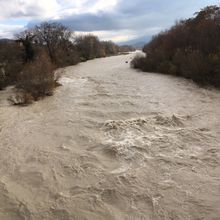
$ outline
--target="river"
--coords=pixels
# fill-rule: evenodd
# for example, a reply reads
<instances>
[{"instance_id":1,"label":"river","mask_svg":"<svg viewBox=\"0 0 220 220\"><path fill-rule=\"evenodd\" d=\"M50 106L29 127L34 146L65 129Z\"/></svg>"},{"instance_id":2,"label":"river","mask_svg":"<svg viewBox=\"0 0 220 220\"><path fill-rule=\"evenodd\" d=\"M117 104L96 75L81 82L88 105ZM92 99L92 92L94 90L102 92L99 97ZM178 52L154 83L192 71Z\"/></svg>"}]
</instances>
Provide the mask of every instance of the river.
<instances>
[{"instance_id":1,"label":"river","mask_svg":"<svg viewBox=\"0 0 220 220\"><path fill-rule=\"evenodd\" d=\"M184 79L166 75L153 73L145 73L131 69L129 63L135 53L131 54L97 59L59 70L61 86L56 89L54 96L48 97L27 107L10 106L7 101L10 88L0 92L0 220L163 220L220 220L220 91L208 88L201 88L190 81Z\"/></svg>"}]
</instances>

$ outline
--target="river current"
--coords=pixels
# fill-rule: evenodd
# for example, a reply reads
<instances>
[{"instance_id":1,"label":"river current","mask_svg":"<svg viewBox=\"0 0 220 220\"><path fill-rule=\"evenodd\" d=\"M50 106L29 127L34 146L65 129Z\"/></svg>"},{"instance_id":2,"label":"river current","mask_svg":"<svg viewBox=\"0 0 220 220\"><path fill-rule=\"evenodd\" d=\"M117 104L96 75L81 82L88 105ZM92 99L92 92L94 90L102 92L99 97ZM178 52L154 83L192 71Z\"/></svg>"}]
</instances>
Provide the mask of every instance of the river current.
<instances>
[{"instance_id":1,"label":"river current","mask_svg":"<svg viewBox=\"0 0 220 220\"><path fill-rule=\"evenodd\" d=\"M135 53L126 55L97 59L59 70L61 86L56 89L55 94L26 107L17 107L9 105L7 98L11 91L11 87L0 92L0 220L163 220L220 220L220 91L213 89L200 87L190 81L184 79L166 75L153 73L145 73L131 69L129 63Z\"/></svg>"}]
</instances>

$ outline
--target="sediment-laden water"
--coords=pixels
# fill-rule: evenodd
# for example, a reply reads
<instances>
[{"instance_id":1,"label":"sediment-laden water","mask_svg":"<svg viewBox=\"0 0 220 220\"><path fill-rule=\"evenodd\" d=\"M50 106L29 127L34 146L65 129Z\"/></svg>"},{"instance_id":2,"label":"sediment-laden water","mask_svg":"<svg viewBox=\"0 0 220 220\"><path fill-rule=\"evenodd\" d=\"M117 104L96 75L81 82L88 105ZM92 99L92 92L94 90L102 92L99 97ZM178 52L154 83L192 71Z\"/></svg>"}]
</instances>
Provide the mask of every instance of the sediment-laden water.
<instances>
[{"instance_id":1,"label":"sediment-laden water","mask_svg":"<svg viewBox=\"0 0 220 220\"><path fill-rule=\"evenodd\" d=\"M98 59L60 70L62 76L60 80L63 86L58 87L54 95L27 107L18 107L10 106L7 101L10 89L0 92L0 220L113 220L220 220L220 92L216 90L201 88L187 80L165 75L139 72L130 68L126 61L130 61L134 54L124 56L120 56Z\"/></svg>"}]
</instances>

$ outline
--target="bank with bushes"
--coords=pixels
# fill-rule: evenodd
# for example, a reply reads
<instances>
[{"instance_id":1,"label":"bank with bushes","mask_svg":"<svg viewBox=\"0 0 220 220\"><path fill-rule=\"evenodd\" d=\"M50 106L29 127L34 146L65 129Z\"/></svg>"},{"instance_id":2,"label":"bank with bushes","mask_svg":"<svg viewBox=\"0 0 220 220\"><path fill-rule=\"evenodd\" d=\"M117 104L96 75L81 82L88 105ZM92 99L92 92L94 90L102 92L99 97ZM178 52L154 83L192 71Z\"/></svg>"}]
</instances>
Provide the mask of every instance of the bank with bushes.
<instances>
[{"instance_id":1,"label":"bank with bushes","mask_svg":"<svg viewBox=\"0 0 220 220\"><path fill-rule=\"evenodd\" d=\"M53 73L56 68L68 66L72 65L92 59L97 58L115 55L133 50L135 50L128 46L123 46L121 47L110 41L100 41L98 37L90 34L79 36L74 35L72 31L60 23L55 23L45 22L30 29L28 29L16 35L15 40L0 40L0 90L9 85L15 85L17 89L17 95L9 100L15 104L28 104L48 95L52 95L54 90L58 84L57 79Z\"/></svg>"},{"instance_id":2,"label":"bank with bushes","mask_svg":"<svg viewBox=\"0 0 220 220\"><path fill-rule=\"evenodd\" d=\"M179 21L173 27L166 31L162 32L154 37L149 43L144 46L143 51L146 55L145 57L141 56L135 57L131 64L133 67L149 72L158 72L166 74L170 74L187 78L192 80L202 85L211 85L216 87L220 87L220 13L220 7L216 6L209 6L196 13L194 17L186 20Z\"/></svg>"}]
</instances>

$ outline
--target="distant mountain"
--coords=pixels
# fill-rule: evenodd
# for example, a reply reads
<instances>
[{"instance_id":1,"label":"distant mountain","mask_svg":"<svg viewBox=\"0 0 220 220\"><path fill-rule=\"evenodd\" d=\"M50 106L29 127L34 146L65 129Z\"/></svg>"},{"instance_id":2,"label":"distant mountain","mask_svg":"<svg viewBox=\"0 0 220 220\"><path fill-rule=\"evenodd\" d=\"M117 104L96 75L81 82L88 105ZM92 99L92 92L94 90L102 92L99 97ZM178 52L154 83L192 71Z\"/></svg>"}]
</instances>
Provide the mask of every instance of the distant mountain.
<instances>
[{"instance_id":1,"label":"distant mountain","mask_svg":"<svg viewBox=\"0 0 220 220\"><path fill-rule=\"evenodd\" d=\"M150 41L152 37L150 36L146 37L142 37L127 41L123 42L119 42L118 44L121 45L130 45L138 49L144 48L143 47L144 45Z\"/></svg>"},{"instance_id":2,"label":"distant mountain","mask_svg":"<svg viewBox=\"0 0 220 220\"><path fill-rule=\"evenodd\" d=\"M14 41L13 40L6 38L0 38L0 44L10 43Z\"/></svg>"}]
</instances>

